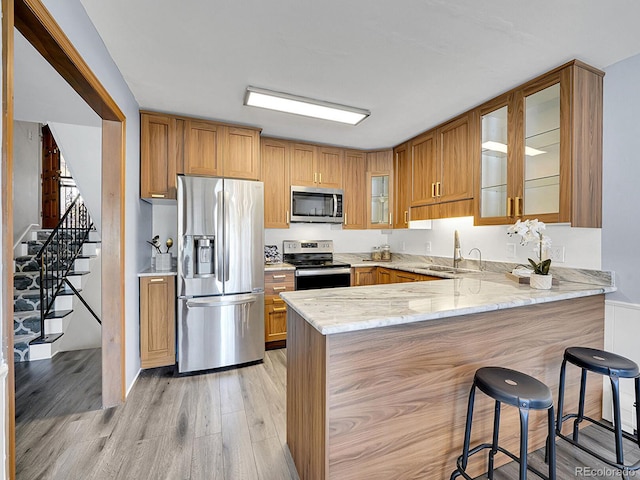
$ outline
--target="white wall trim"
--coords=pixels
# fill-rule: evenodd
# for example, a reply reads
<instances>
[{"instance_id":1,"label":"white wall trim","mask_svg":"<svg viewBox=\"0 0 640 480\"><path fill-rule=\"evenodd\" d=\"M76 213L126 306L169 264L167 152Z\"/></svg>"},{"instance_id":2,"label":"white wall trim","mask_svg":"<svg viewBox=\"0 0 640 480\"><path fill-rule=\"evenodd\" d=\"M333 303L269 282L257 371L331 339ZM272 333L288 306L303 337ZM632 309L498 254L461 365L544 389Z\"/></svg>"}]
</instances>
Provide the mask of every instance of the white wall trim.
<instances>
[{"instance_id":1,"label":"white wall trim","mask_svg":"<svg viewBox=\"0 0 640 480\"><path fill-rule=\"evenodd\" d=\"M126 400L126 399L129 395L130 392L136 383L142 370L143 369L139 369L130 384L130 385L127 390L125 396L125 402Z\"/></svg>"},{"instance_id":2,"label":"white wall trim","mask_svg":"<svg viewBox=\"0 0 640 480\"><path fill-rule=\"evenodd\" d=\"M29 235L33 230L37 230L40 229L40 225L32 223L26 228L22 234L14 244L13 246L14 254L15 256L15 251L22 242L24 241L25 237Z\"/></svg>"},{"instance_id":3,"label":"white wall trim","mask_svg":"<svg viewBox=\"0 0 640 480\"><path fill-rule=\"evenodd\" d=\"M636 304L632 303L619 301L615 300L605 300L605 305L609 305L619 307L628 308L638 310L640 310L640 304Z\"/></svg>"}]
</instances>

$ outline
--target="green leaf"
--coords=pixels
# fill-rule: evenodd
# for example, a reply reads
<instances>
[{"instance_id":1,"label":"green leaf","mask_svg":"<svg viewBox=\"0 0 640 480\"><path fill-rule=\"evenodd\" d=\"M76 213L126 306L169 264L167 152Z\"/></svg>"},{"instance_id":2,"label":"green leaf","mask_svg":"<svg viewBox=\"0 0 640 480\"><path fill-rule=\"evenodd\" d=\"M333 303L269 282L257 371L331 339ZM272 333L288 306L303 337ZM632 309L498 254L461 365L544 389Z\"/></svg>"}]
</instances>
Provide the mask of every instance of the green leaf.
<instances>
[{"instance_id":1,"label":"green leaf","mask_svg":"<svg viewBox=\"0 0 640 480\"><path fill-rule=\"evenodd\" d=\"M543 261L542 261L539 266L542 274L544 275L548 275L551 263L551 259L547 259Z\"/></svg>"},{"instance_id":2,"label":"green leaf","mask_svg":"<svg viewBox=\"0 0 640 480\"><path fill-rule=\"evenodd\" d=\"M534 273L540 273L539 269L539 265L533 260L530 257L528 260L533 267L534 271Z\"/></svg>"}]
</instances>

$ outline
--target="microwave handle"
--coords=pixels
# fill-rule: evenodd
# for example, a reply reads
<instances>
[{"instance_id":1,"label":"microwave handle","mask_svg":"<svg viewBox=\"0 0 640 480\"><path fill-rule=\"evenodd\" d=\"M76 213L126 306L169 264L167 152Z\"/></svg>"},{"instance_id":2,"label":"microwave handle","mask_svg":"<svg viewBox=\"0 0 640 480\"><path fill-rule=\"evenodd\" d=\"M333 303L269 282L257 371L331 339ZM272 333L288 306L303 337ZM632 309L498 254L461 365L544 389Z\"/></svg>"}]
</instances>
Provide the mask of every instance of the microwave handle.
<instances>
[{"instance_id":1,"label":"microwave handle","mask_svg":"<svg viewBox=\"0 0 640 480\"><path fill-rule=\"evenodd\" d=\"M333 194L333 207L334 205L333 212L333 216L334 218L337 217L337 209L338 205L337 198L337 194Z\"/></svg>"}]
</instances>

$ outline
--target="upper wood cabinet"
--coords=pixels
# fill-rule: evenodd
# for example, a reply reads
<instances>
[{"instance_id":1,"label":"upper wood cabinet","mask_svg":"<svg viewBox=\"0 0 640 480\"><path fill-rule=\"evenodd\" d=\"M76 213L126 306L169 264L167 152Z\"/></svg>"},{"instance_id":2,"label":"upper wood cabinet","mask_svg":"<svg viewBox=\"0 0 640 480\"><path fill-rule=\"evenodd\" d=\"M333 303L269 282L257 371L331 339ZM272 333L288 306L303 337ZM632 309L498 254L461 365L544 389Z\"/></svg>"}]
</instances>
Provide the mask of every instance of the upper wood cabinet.
<instances>
[{"instance_id":1,"label":"upper wood cabinet","mask_svg":"<svg viewBox=\"0 0 640 480\"><path fill-rule=\"evenodd\" d=\"M473 178L474 159L471 148L471 113L462 116L438 128L422 134L411 141L412 177L412 183L411 206L414 207L442 202L458 201L473 198L474 183Z\"/></svg>"},{"instance_id":2,"label":"upper wood cabinet","mask_svg":"<svg viewBox=\"0 0 640 480\"><path fill-rule=\"evenodd\" d=\"M407 143L405 143L393 149L394 155L394 187L393 219L392 217L393 228L408 228L410 217L409 219L411 201L412 183L412 173L410 152Z\"/></svg>"},{"instance_id":3,"label":"upper wood cabinet","mask_svg":"<svg viewBox=\"0 0 640 480\"><path fill-rule=\"evenodd\" d=\"M176 175L178 160L181 164L183 122L178 123L177 119L167 115L141 112L141 153L140 194L141 198L154 199L176 199Z\"/></svg>"},{"instance_id":4,"label":"upper wood cabinet","mask_svg":"<svg viewBox=\"0 0 640 480\"><path fill-rule=\"evenodd\" d=\"M574 61L509 92L478 108L481 132L481 144L476 148L479 154L475 223L479 225L509 224L519 219L535 218L548 223L569 222L576 227L601 227L602 158L602 83L603 73L579 62Z\"/></svg>"},{"instance_id":5,"label":"upper wood cabinet","mask_svg":"<svg viewBox=\"0 0 640 480\"><path fill-rule=\"evenodd\" d=\"M291 142L262 137L261 142L261 150L262 172L261 179L264 183L264 228L289 228L290 188L289 172L290 168Z\"/></svg>"},{"instance_id":6,"label":"upper wood cabinet","mask_svg":"<svg viewBox=\"0 0 640 480\"><path fill-rule=\"evenodd\" d=\"M393 150L383 150L385 151L371 152L367 152L366 197L365 197L367 212L367 228L392 228L393 198Z\"/></svg>"},{"instance_id":7,"label":"upper wood cabinet","mask_svg":"<svg viewBox=\"0 0 640 480\"><path fill-rule=\"evenodd\" d=\"M223 154L223 127L214 123L196 120L186 120L185 125L185 149L183 173L189 175L222 176L223 172L221 161Z\"/></svg>"},{"instance_id":8,"label":"upper wood cabinet","mask_svg":"<svg viewBox=\"0 0 640 480\"><path fill-rule=\"evenodd\" d=\"M261 175L260 134L258 130L249 128L230 126L225 126L225 142L223 160L223 172L225 177L253 180L258 180Z\"/></svg>"},{"instance_id":9,"label":"upper wood cabinet","mask_svg":"<svg viewBox=\"0 0 640 480\"><path fill-rule=\"evenodd\" d=\"M306 144L294 143L293 147L291 165L291 185L300 186L322 187L331 188L342 188L343 150L339 148L313 145Z\"/></svg>"},{"instance_id":10,"label":"upper wood cabinet","mask_svg":"<svg viewBox=\"0 0 640 480\"><path fill-rule=\"evenodd\" d=\"M365 196L366 178L366 156L365 152L348 150L344 152L343 177L342 175L343 183L341 187L344 191L344 217L343 228L348 229L366 229L366 200Z\"/></svg>"},{"instance_id":11,"label":"upper wood cabinet","mask_svg":"<svg viewBox=\"0 0 640 480\"><path fill-rule=\"evenodd\" d=\"M176 174L201 175L258 180L261 174L260 151L260 129L221 124L210 121L152 112L141 112L141 199L176 199Z\"/></svg>"}]
</instances>

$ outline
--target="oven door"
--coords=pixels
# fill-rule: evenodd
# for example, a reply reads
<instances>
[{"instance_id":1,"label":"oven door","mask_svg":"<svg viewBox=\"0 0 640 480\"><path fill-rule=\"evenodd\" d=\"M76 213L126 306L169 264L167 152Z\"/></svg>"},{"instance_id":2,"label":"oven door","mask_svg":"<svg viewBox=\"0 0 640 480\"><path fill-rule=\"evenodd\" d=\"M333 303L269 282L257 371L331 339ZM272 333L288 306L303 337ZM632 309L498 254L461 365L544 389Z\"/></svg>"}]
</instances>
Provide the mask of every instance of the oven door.
<instances>
[{"instance_id":1,"label":"oven door","mask_svg":"<svg viewBox=\"0 0 640 480\"><path fill-rule=\"evenodd\" d=\"M346 267L338 268L325 268L297 269L295 275L295 286L296 290L304 290L326 288L349 287L351 283L350 276L350 268Z\"/></svg>"}]
</instances>

